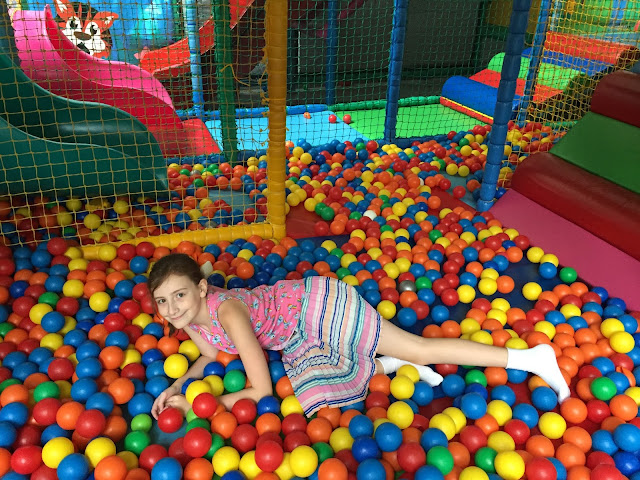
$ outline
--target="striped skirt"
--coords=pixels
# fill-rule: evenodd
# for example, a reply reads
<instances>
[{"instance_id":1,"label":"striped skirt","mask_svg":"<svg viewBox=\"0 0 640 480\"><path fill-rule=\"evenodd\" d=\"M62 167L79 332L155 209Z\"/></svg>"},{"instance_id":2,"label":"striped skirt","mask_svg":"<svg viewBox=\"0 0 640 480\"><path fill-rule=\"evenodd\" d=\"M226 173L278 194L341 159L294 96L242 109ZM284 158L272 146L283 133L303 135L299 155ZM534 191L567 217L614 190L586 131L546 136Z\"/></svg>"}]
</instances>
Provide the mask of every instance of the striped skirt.
<instances>
[{"instance_id":1,"label":"striped skirt","mask_svg":"<svg viewBox=\"0 0 640 480\"><path fill-rule=\"evenodd\" d=\"M324 406L339 407L355 403L364 399L367 393L368 383L375 372L375 357L381 326L381 318L376 309L363 299L352 286L333 278L321 277L310 277L304 280L306 294L303 300L300 318L296 329L282 351L282 359L286 373L290 380L295 394L308 417Z\"/></svg>"}]
</instances>

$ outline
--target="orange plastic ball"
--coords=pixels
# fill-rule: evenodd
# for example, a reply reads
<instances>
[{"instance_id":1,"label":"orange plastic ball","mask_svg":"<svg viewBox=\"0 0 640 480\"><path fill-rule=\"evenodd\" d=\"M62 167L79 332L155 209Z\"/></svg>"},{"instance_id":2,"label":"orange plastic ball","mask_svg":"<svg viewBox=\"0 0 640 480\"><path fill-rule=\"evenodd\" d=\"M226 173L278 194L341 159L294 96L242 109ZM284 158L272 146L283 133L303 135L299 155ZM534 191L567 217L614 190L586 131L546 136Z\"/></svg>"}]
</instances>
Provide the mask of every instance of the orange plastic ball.
<instances>
[{"instance_id":1,"label":"orange plastic ball","mask_svg":"<svg viewBox=\"0 0 640 480\"><path fill-rule=\"evenodd\" d=\"M184 480L210 480L213 476L213 466L211 462L204 458L194 458L186 465L183 476Z\"/></svg>"},{"instance_id":2,"label":"orange plastic ball","mask_svg":"<svg viewBox=\"0 0 640 480\"><path fill-rule=\"evenodd\" d=\"M567 398L560 406L560 412L562 416L568 423L579 424L586 420L588 413L587 407L584 401L578 398Z\"/></svg>"},{"instance_id":3,"label":"orange plastic ball","mask_svg":"<svg viewBox=\"0 0 640 480\"><path fill-rule=\"evenodd\" d=\"M586 458L585 453L577 446L570 443L564 443L559 445L556 451L556 458L568 469L574 466L581 466L585 464Z\"/></svg>"},{"instance_id":4,"label":"orange plastic ball","mask_svg":"<svg viewBox=\"0 0 640 480\"><path fill-rule=\"evenodd\" d=\"M96 480L124 480L127 474L127 467L125 461L120 457L116 455L112 455L106 457L99 461L94 470L94 476Z\"/></svg>"}]
</instances>

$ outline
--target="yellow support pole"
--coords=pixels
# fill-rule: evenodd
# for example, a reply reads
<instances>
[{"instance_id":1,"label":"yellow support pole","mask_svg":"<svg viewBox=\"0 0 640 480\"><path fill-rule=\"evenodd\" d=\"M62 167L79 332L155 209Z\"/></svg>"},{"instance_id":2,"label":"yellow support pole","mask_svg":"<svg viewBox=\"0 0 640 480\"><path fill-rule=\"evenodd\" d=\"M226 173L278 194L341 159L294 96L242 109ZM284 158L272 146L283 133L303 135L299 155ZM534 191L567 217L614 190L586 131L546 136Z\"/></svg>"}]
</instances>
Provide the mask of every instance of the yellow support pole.
<instances>
[{"instance_id":1,"label":"yellow support pole","mask_svg":"<svg viewBox=\"0 0 640 480\"><path fill-rule=\"evenodd\" d=\"M267 183L268 187L267 204L267 222L272 225L274 237L280 239L286 235L285 191L286 169L286 124L287 50L288 0L267 0L265 8L265 29L268 84L268 116L269 138L267 150Z\"/></svg>"}]
</instances>

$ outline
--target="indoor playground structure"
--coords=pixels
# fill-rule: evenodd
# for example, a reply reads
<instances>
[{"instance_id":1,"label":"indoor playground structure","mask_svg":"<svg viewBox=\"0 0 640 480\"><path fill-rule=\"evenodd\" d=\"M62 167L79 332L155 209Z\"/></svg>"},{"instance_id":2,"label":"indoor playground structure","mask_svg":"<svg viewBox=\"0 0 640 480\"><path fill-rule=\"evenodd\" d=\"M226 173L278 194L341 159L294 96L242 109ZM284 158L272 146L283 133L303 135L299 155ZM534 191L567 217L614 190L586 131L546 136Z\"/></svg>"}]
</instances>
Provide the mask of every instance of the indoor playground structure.
<instances>
[{"instance_id":1,"label":"indoor playground structure","mask_svg":"<svg viewBox=\"0 0 640 480\"><path fill-rule=\"evenodd\" d=\"M640 3L634 0L229 0L93 0L0 0L0 480L355 480L640 480L640 268ZM420 380L416 369L407 365L391 376L373 375L364 401L349 405L330 405L305 418L277 351L265 351L274 393L257 402L242 398L228 412L215 398L250 386L240 356L222 352L181 389L192 409L184 416L170 407L155 420L150 414L153 401L200 357L198 348L183 331L172 336L157 313L146 283L154 262L173 251L192 255L207 273L209 285L240 289L322 274L352 285L384 318L415 334L433 338L456 338L519 349L551 344L572 397L561 404L541 378L510 368L431 365L445 380L435 387Z\"/></svg>"}]
</instances>

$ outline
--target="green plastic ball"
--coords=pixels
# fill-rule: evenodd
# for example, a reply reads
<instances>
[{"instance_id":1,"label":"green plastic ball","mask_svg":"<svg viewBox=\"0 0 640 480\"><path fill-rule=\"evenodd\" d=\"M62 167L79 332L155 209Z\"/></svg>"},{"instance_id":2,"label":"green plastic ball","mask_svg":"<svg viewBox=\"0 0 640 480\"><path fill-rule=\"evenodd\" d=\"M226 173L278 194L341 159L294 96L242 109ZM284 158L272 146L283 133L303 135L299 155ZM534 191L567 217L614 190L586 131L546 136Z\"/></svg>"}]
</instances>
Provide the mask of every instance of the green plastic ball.
<instances>
[{"instance_id":1,"label":"green plastic ball","mask_svg":"<svg viewBox=\"0 0 640 480\"><path fill-rule=\"evenodd\" d=\"M199 188L204 186L205 185L204 181L200 178L198 178L194 180L193 185L195 188Z\"/></svg>"},{"instance_id":2,"label":"green plastic ball","mask_svg":"<svg viewBox=\"0 0 640 480\"><path fill-rule=\"evenodd\" d=\"M152 418L147 414L142 413L135 416L131 421L131 427L132 431L138 431L147 432L151 429L152 425Z\"/></svg>"},{"instance_id":3,"label":"green plastic ball","mask_svg":"<svg viewBox=\"0 0 640 480\"><path fill-rule=\"evenodd\" d=\"M448 449L442 446L433 446L427 453L427 464L434 466L444 475L449 474L452 470L454 466L454 462L452 454L450 453Z\"/></svg>"},{"instance_id":4,"label":"green plastic ball","mask_svg":"<svg viewBox=\"0 0 640 480\"><path fill-rule=\"evenodd\" d=\"M151 442L149 437L146 432L140 431L133 431L126 436L124 441L125 449L132 452L138 456L139 456L144 449L149 446Z\"/></svg>"},{"instance_id":5,"label":"green plastic ball","mask_svg":"<svg viewBox=\"0 0 640 480\"><path fill-rule=\"evenodd\" d=\"M432 283L430 279L426 277L418 277L415 282L416 288L419 290L425 289L432 288Z\"/></svg>"},{"instance_id":6,"label":"green plastic ball","mask_svg":"<svg viewBox=\"0 0 640 480\"><path fill-rule=\"evenodd\" d=\"M334 456L333 450L329 444L324 442L313 443L312 447L318 456L319 463L321 463L325 460Z\"/></svg>"},{"instance_id":7,"label":"green plastic ball","mask_svg":"<svg viewBox=\"0 0 640 480\"><path fill-rule=\"evenodd\" d=\"M187 423L186 430L186 432L190 431L191 429L200 427L210 431L211 427L210 428L210 423L207 419L197 418Z\"/></svg>"},{"instance_id":8,"label":"green plastic ball","mask_svg":"<svg viewBox=\"0 0 640 480\"><path fill-rule=\"evenodd\" d=\"M482 469L487 473L496 473L495 469L494 462L498 452L492 448L488 447L481 447L476 453L474 458L475 460L475 465Z\"/></svg>"},{"instance_id":9,"label":"green plastic ball","mask_svg":"<svg viewBox=\"0 0 640 480\"><path fill-rule=\"evenodd\" d=\"M35 401L37 402L46 398L59 398L60 394L60 390L58 385L52 381L45 381L37 386L34 390L33 396Z\"/></svg>"},{"instance_id":10,"label":"green plastic ball","mask_svg":"<svg viewBox=\"0 0 640 480\"><path fill-rule=\"evenodd\" d=\"M430 240L434 243L437 239L442 237L444 235L438 230L434 229L430 231L428 235Z\"/></svg>"},{"instance_id":11,"label":"green plastic ball","mask_svg":"<svg viewBox=\"0 0 640 480\"><path fill-rule=\"evenodd\" d=\"M354 219L359 220L362 218L362 214L359 212L353 212L349 215L349 219Z\"/></svg>"},{"instance_id":12,"label":"green plastic ball","mask_svg":"<svg viewBox=\"0 0 640 480\"><path fill-rule=\"evenodd\" d=\"M335 218L335 213L333 209L328 207L321 212L320 215L323 220L328 221L333 220L334 216Z\"/></svg>"},{"instance_id":13,"label":"green plastic ball","mask_svg":"<svg viewBox=\"0 0 640 480\"><path fill-rule=\"evenodd\" d=\"M382 225L380 229L381 232L385 232L389 231L389 232L393 231L393 227L389 225Z\"/></svg>"},{"instance_id":14,"label":"green plastic ball","mask_svg":"<svg viewBox=\"0 0 640 480\"><path fill-rule=\"evenodd\" d=\"M0 393L10 385L21 384L20 380L14 378L10 378L0 383Z\"/></svg>"},{"instance_id":15,"label":"green plastic ball","mask_svg":"<svg viewBox=\"0 0 640 480\"><path fill-rule=\"evenodd\" d=\"M6 336L7 333L15 328L11 323L6 322L4 323L0 323L0 336Z\"/></svg>"},{"instance_id":16,"label":"green plastic ball","mask_svg":"<svg viewBox=\"0 0 640 480\"><path fill-rule=\"evenodd\" d=\"M219 449L225 445L225 441L220 435L216 433L212 433L212 443L209 451L205 454L205 458L211 460L213 456Z\"/></svg>"},{"instance_id":17,"label":"green plastic ball","mask_svg":"<svg viewBox=\"0 0 640 480\"><path fill-rule=\"evenodd\" d=\"M190 422L198 418L199 418L193 411L191 408L187 413L186 416L186 421L189 422Z\"/></svg>"},{"instance_id":18,"label":"green plastic ball","mask_svg":"<svg viewBox=\"0 0 640 480\"><path fill-rule=\"evenodd\" d=\"M242 371L238 370L232 370L225 374L223 379L223 383L225 390L232 393L237 392L245 388L246 382L246 376Z\"/></svg>"},{"instance_id":19,"label":"green plastic ball","mask_svg":"<svg viewBox=\"0 0 640 480\"><path fill-rule=\"evenodd\" d=\"M337 258L341 258L344 254L344 251L338 248L334 248L330 253L330 255L333 255L339 257Z\"/></svg>"},{"instance_id":20,"label":"green plastic ball","mask_svg":"<svg viewBox=\"0 0 640 480\"><path fill-rule=\"evenodd\" d=\"M576 270L570 267L565 267L561 269L559 273L559 277L563 282L568 284L576 281L578 276Z\"/></svg>"},{"instance_id":21,"label":"green plastic ball","mask_svg":"<svg viewBox=\"0 0 640 480\"><path fill-rule=\"evenodd\" d=\"M465 381L466 385L474 384L480 384L486 387L487 385L487 379L484 373L477 369L473 369L468 372L465 376Z\"/></svg>"},{"instance_id":22,"label":"green plastic ball","mask_svg":"<svg viewBox=\"0 0 640 480\"><path fill-rule=\"evenodd\" d=\"M610 378L606 377L598 377L593 380L590 387L592 394L598 399L603 401L607 401L614 397L617 393L617 389L615 383Z\"/></svg>"},{"instance_id":23,"label":"green plastic ball","mask_svg":"<svg viewBox=\"0 0 640 480\"><path fill-rule=\"evenodd\" d=\"M59 298L57 294L53 292L46 292L41 295L40 295L38 299L38 303L48 304L49 305L53 307L54 307L58 304Z\"/></svg>"},{"instance_id":24,"label":"green plastic ball","mask_svg":"<svg viewBox=\"0 0 640 480\"><path fill-rule=\"evenodd\" d=\"M341 280L345 277L352 274L351 273L347 268L339 268L336 272L337 277Z\"/></svg>"}]
</instances>

